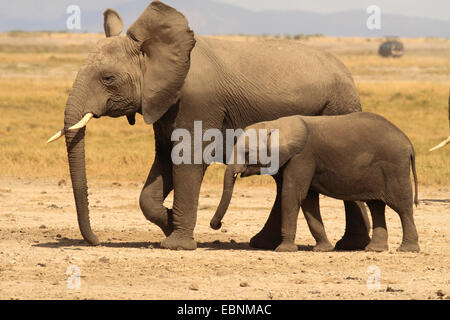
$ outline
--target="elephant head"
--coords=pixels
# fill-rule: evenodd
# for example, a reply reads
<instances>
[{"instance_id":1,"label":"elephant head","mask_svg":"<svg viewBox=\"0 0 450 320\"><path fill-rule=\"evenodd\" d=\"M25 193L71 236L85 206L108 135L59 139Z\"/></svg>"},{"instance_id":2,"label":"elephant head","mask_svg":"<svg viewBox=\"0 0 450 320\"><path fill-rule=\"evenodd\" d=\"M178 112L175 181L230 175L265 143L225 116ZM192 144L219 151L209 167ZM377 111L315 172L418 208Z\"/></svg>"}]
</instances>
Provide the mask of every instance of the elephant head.
<instances>
[{"instance_id":1,"label":"elephant head","mask_svg":"<svg viewBox=\"0 0 450 320\"><path fill-rule=\"evenodd\" d=\"M216 212L210 222L210 227L216 230L221 228L221 222L229 206L232 196L235 183L237 176L246 177L263 173L262 169L266 169L270 166L274 165L273 161L276 159L276 166L275 170L268 170L269 174L274 175L296 154L300 153L305 146L308 138L308 131L306 126L301 117L295 116L291 117L285 117L274 121L257 123L246 128L244 134L240 136L233 150L234 159L234 164L228 164L224 175L224 180L222 196ZM266 150L270 156L270 161L261 162L261 149ZM258 137L257 142L253 141L249 138L247 142L250 130L255 130ZM258 154L258 159L251 164L251 155ZM239 152L244 162L237 161ZM261 135L265 136L261 141ZM239 149L239 145L244 146Z\"/></svg>"},{"instance_id":2,"label":"elephant head","mask_svg":"<svg viewBox=\"0 0 450 320\"><path fill-rule=\"evenodd\" d=\"M441 148L445 146L450 143L450 136L445 140L443 141L439 144L429 150L430 152ZM450 93L449 96L449 110L448 108L449 116L449 127L450 125Z\"/></svg>"},{"instance_id":3,"label":"elephant head","mask_svg":"<svg viewBox=\"0 0 450 320\"><path fill-rule=\"evenodd\" d=\"M158 1L153 1L129 28L126 35L119 36L123 29L122 19L116 11L109 9L104 12L104 26L106 38L99 42L78 73L66 104L65 113L64 128L50 139L49 143L65 135L71 177L80 230L85 240L92 245L98 245L99 241L90 228L84 147L85 127L90 119L105 116L116 117L127 116L129 123L133 126L136 113L141 113L147 125L155 123L178 99L190 66L190 54L195 44L194 33L189 27L186 18L176 10Z\"/></svg>"}]
</instances>

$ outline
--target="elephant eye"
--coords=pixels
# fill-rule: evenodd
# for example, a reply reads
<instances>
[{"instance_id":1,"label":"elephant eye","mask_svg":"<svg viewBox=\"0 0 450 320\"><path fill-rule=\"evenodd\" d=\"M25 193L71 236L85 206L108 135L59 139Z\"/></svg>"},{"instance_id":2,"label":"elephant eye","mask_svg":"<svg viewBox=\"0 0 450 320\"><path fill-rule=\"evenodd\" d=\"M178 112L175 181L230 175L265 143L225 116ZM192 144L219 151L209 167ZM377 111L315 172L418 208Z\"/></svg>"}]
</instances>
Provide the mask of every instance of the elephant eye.
<instances>
[{"instance_id":1,"label":"elephant eye","mask_svg":"<svg viewBox=\"0 0 450 320\"><path fill-rule=\"evenodd\" d=\"M106 75L102 77L102 80L106 83L110 83L114 81L115 79L116 78L112 75Z\"/></svg>"}]
</instances>

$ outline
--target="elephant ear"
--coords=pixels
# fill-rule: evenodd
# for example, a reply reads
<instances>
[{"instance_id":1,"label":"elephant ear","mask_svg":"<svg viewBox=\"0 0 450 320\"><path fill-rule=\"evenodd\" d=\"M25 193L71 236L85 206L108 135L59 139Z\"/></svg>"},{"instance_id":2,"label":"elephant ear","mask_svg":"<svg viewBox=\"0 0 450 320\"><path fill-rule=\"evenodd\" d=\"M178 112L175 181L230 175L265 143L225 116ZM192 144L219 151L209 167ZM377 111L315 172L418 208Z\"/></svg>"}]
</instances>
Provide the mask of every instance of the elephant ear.
<instances>
[{"instance_id":1,"label":"elephant ear","mask_svg":"<svg viewBox=\"0 0 450 320\"><path fill-rule=\"evenodd\" d=\"M292 157L301 152L305 146L308 139L308 129L304 121L299 117L296 116L292 117L287 117L276 120L268 131L267 148L271 150L272 148L272 142L274 142L274 150L278 149L279 155L279 166L280 168L289 161ZM273 130L278 130L278 135L277 139L272 139Z\"/></svg>"},{"instance_id":2,"label":"elephant ear","mask_svg":"<svg viewBox=\"0 0 450 320\"><path fill-rule=\"evenodd\" d=\"M107 9L104 13L104 29L106 37L119 36L122 31L123 31L124 27L124 25L121 17L119 13L113 9Z\"/></svg>"},{"instance_id":3,"label":"elephant ear","mask_svg":"<svg viewBox=\"0 0 450 320\"><path fill-rule=\"evenodd\" d=\"M194 33L190 29L186 18L178 11L158 1L153 1L143 13L127 31L128 36L139 43L144 57L142 95L142 113L146 124L154 124L172 105L176 104L190 67L190 55L195 44Z\"/></svg>"}]
</instances>

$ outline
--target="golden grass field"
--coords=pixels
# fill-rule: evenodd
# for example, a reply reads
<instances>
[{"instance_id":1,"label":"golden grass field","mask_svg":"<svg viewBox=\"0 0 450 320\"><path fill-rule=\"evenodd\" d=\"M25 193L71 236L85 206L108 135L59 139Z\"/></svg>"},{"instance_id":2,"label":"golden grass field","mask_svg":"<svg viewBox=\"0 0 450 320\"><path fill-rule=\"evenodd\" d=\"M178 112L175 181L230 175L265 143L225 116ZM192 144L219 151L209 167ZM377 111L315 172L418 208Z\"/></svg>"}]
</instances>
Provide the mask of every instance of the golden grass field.
<instances>
[{"instance_id":1,"label":"golden grass field","mask_svg":"<svg viewBox=\"0 0 450 320\"><path fill-rule=\"evenodd\" d=\"M0 175L20 177L45 177L68 178L68 169L64 141L46 145L46 140L63 126L63 117L66 100L77 71L95 44L103 35L91 34L38 33L0 33L0 164ZM382 39L312 37L302 40L306 44L332 52L342 60L353 74L359 90L364 110L381 114L401 128L411 139L416 149L419 180L421 185L448 186L450 181L449 148L432 153L426 151L449 135L447 107L450 83L450 39L421 38L404 40L406 52L404 57L398 59L382 58L377 55L377 49ZM87 130L87 168L89 181L114 180L143 182L153 161L154 145L152 128L145 125L140 116L134 128L128 125L126 119L105 118L94 120ZM221 183L224 165L214 165L208 171L204 180L208 183ZM257 177L243 180L249 184L266 184L269 178ZM230 36L224 37L236 41L255 41L256 37Z\"/></svg>"}]
</instances>

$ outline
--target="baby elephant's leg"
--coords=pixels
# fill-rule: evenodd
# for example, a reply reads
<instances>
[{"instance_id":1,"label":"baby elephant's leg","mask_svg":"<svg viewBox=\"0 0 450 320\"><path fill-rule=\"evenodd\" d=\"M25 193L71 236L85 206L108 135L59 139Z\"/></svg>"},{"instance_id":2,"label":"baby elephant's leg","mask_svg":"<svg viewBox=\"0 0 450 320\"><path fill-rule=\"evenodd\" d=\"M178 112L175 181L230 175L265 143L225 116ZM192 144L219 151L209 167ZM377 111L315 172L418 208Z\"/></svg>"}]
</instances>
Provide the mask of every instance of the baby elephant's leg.
<instances>
[{"instance_id":1,"label":"baby elephant's leg","mask_svg":"<svg viewBox=\"0 0 450 320\"><path fill-rule=\"evenodd\" d=\"M420 250L418 239L418 235L414 221L413 214L413 194L410 176L409 159L402 170L396 169L396 171L391 175L397 178L389 180L388 188L389 200L387 201L387 205L397 212L400 218L403 232L403 238L400 246L396 251L411 252L419 252ZM394 175L395 172L398 175Z\"/></svg>"},{"instance_id":2,"label":"baby elephant's leg","mask_svg":"<svg viewBox=\"0 0 450 320\"><path fill-rule=\"evenodd\" d=\"M282 172L283 178L281 197L281 244L274 250L278 252L293 252L298 250L298 248L295 244L295 238L297 226L297 220L301 202L307 196L314 170L312 166L308 165L308 161L300 156L296 158L291 159Z\"/></svg>"},{"instance_id":3,"label":"baby elephant's leg","mask_svg":"<svg viewBox=\"0 0 450 320\"><path fill-rule=\"evenodd\" d=\"M332 251L334 247L328 240L322 220L320 211L319 202L319 194L310 190L306 198L302 201L301 206L303 212L309 228L312 235L316 241L316 245L313 250L315 251L324 252Z\"/></svg>"},{"instance_id":4,"label":"baby elephant's leg","mask_svg":"<svg viewBox=\"0 0 450 320\"><path fill-rule=\"evenodd\" d=\"M413 210L412 201L403 201L403 203L397 207L392 208L399 214L401 222L403 233L403 237L402 242L400 246L396 251L405 252L419 252L420 250L418 239L418 235L413 216Z\"/></svg>"},{"instance_id":5,"label":"baby elephant's leg","mask_svg":"<svg viewBox=\"0 0 450 320\"><path fill-rule=\"evenodd\" d=\"M277 252L294 252L298 250L298 248L295 243L295 238L296 234L298 213L300 209L300 201L299 196L296 189L295 183L289 178L283 178L283 186L281 198L281 244L274 250Z\"/></svg>"},{"instance_id":6,"label":"baby elephant's leg","mask_svg":"<svg viewBox=\"0 0 450 320\"><path fill-rule=\"evenodd\" d=\"M370 210L373 222L373 234L370 243L366 246L365 251L374 251L379 252L388 250L388 236L385 217L385 208L386 206L384 202L375 200L373 201L368 201L367 204Z\"/></svg>"}]
</instances>

